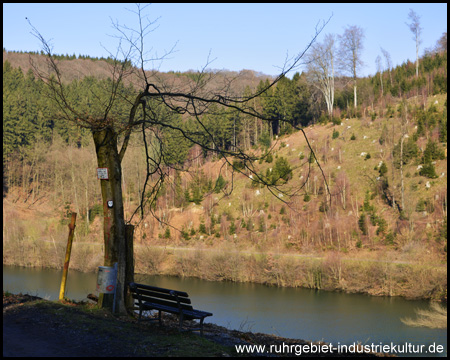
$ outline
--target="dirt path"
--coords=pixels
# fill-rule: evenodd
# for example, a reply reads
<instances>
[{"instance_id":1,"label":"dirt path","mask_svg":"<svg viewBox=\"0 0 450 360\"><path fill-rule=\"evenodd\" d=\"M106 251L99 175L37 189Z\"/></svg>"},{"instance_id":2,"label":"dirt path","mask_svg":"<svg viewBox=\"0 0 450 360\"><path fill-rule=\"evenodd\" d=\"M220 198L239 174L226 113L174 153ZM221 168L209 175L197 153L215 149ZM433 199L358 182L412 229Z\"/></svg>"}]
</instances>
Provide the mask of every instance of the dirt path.
<instances>
[{"instance_id":1,"label":"dirt path","mask_svg":"<svg viewBox=\"0 0 450 360\"><path fill-rule=\"evenodd\" d=\"M38 324L32 323L27 319L23 318L16 318L12 319L8 317L3 321L3 356L6 357L18 356L23 357L55 357L75 356L79 357L92 355L92 350L81 346L78 339L74 345L73 340L59 334L56 329L52 329L45 326L35 326Z\"/></svg>"},{"instance_id":2,"label":"dirt path","mask_svg":"<svg viewBox=\"0 0 450 360\"><path fill-rule=\"evenodd\" d=\"M26 295L15 297L3 302L3 357L17 356L30 357L38 356L42 357L55 356L88 356L92 354L92 350L80 345L84 338L75 337L63 322L56 321L50 318L49 314L29 307L23 306L26 302L35 300L38 298Z\"/></svg>"},{"instance_id":3,"label":"dirt path","mask_svg":"<svg viewBox=\"0 0 450 360\"><path fill-rule=\"evenodd\" d=\"M112 348L111 340L98 334L89 329L88 322L76 322L72 319L72 315L85 316L75 310L71 311L67 309L44 305L40 306L30 306L26 303L38 299L27 295L19 296L7 300L8 304L3 303L3 356L41 356L45 357L52 356L84 356L130 356L129 352L125 352L116 346ZM67 314L67 310L72 313Z\"/></svg>"}]
</instances>

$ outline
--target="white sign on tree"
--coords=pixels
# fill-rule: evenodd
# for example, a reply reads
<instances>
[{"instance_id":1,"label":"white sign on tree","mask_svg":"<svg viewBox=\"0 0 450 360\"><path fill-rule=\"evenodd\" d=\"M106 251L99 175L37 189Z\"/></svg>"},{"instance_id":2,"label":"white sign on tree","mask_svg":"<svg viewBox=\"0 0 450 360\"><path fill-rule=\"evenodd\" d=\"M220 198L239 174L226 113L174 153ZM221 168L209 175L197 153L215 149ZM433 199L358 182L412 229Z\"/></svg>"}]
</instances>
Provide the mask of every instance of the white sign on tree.
<instances>
[{"instance_id":1,"label":"white sign on tree","mask_svg":"<svg viewBox=\"0 0 450 360\"><path fill-rule=\"evenodd\" d=\"M97 168L97 175L98 179L108 180L109 179L108 174L108 168Z\"/></svg>"}]
</instances>

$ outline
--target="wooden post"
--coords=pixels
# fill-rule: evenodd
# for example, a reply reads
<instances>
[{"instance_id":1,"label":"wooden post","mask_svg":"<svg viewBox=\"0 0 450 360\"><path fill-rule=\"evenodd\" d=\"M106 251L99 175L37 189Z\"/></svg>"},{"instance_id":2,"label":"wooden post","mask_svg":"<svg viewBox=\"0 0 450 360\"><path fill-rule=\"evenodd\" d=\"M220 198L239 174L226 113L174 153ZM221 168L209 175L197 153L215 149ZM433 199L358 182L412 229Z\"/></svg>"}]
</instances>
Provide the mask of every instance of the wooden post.
<instances>
[{"instance_id":1,"label":"wooden post","mask_svg":"<svg viewBox=\"0 0 450 360\"><path fill-rule=\"evenodd\" d=\"M72 213L71 222L69 225L69 233L67 246L66 250L65 261L63 270L63 274L62 278L61 283L59 298L60 301L64 299L66 284L69 265L72 245L75 227L75 225L77 213Z\"/></svg>"},{"instance_id":2,"label":"wooden post","mask_svg":"<svg viewBox=\"0 0 450 360\"><path fill-rule=\"evenodd\" d=\"M128 286L129 283L134 282L134 252L133 248L134 225L125 225L126 233L126 257L125 280L125 305L127 309L132 309L134 303L134 299L129 291Z\"/></svg>"}]
</instances>

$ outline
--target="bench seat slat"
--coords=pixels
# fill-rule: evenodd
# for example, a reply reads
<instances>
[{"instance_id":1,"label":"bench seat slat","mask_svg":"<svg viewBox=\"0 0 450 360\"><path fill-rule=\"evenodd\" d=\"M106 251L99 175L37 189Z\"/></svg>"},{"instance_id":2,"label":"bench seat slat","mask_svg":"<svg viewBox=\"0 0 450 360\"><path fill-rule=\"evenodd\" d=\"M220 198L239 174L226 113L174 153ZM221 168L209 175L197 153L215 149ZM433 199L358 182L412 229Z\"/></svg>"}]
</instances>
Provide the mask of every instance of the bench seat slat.
<instances>
[{"instance_id":1,"label":"bench seat slat","mask_svg":"<svg viewBox=\"0 0 450 360\"><path fill-rule=\"evenodd\" d=\"M152 303L170 307L177 308L178 310L178 305L176 301L168 301L163 299L141 296L141 301L144 303ZM192 310L194 308L190 305L180 303L181 308L184 309L188 310ZM139 300L139 296L134 294L131 296L137 300Z\"/></svg>"},{"instance_id":2,"label":"bench seat slat","mask_svg":"<svg viewBox=\"0 0 450 360\"><path fill-rule=\"evenodd\" d=\"M202 318L214 315L211 313L199 310L194 309L192 310L184 310L183 312L184 314L193 318Z\"/></svg>"},{"instance_id":3,"label":"bench seat slat","mask_svg":"<svg viewBox=\"0 0 450 360\"><path fill-rule=\"evenodd\" d=\"M146 311L147 310L159 310L171 313L178 314L180 313L179 309L169 306L150 302L146 302L142 304ZM183 309L183 314L186 318L189 317L197 319L200 319L208 316L212 316L214 314L207 312L203 311L194 309L190 310L186 309Z\"/></svg>"}]
</instances>

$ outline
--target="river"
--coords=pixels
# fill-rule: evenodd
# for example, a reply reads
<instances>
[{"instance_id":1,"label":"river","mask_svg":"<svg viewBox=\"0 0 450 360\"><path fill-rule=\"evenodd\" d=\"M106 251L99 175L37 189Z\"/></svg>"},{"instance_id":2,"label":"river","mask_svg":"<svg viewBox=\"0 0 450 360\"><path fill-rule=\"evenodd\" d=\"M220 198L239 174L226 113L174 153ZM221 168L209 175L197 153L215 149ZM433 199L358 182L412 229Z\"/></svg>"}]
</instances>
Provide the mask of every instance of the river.
<instances>
[{"instance_id":1,"label":"river","mask_svg":"<svg viewBox=\"0 0 450 360\"><path fill-rule=\"evenodd\" d=\"M206 321L232 329L273 334L284 337L316 341L321 340L334 345L358 343L380 345L392 344L397 345L411 344L416 345L425 345L424 349L429 349L430 345L442 345L445 351L440 354L415 354L419 356L447 356L447 329L414 328L404 325L399 319L406 317L415 317L415 309L427 309L430 304L426 301L412 301L399 298L379 297L357 294L350 294L294 288L280 288L248 283L215 282L191 278L182 278L163 276L136 275L134 281L188 292L195 308L214 313ZM3 266L3 290L13 293L26 293L53 300L58 299L62 270L24 268L12 266ZM97 275L93 273L84 273L69 270L66 297L77 300L84 300L88 293L95 293Z\"/></svg>"}]
</instances>

